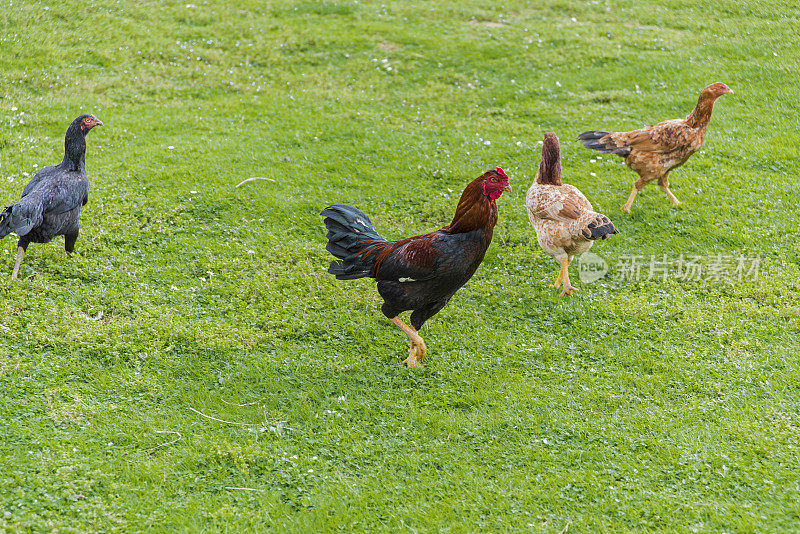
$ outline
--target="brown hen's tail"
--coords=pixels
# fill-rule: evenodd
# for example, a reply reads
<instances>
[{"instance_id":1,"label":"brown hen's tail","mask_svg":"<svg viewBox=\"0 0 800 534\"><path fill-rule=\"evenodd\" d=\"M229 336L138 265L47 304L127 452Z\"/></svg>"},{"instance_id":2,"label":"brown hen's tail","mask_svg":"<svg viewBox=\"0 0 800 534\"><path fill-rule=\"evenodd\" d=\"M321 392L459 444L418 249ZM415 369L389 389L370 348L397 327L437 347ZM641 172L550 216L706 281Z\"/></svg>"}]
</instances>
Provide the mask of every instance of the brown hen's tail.
<instances>
[{"instance_id":1,"label":"brown hen's tail","mask_svg":"<svg viewBox=\"0 0 800 534\"><path fill-rule=\"evenodd\" d=\"M604 215L599 215L596 219L587 225L587 226L582 232L583 236L588 239L593 240L601 239L602 240L606 239L609 235L619 233L618 231L608 217Z\"/></svg>"},{"instance_id":2,"label":"brown hen's tail","mask_svg":"<svg viewBox=\"0 0 800 534\"><path fill-rule=\"evenodd\" d=\"M611 139L612 133L604 131L587 131L578 136L579 141L588 148L604 153L611 153L625 157L629 155L631 150L628 144L615 142Z\"/></svg>"}]
</instances>

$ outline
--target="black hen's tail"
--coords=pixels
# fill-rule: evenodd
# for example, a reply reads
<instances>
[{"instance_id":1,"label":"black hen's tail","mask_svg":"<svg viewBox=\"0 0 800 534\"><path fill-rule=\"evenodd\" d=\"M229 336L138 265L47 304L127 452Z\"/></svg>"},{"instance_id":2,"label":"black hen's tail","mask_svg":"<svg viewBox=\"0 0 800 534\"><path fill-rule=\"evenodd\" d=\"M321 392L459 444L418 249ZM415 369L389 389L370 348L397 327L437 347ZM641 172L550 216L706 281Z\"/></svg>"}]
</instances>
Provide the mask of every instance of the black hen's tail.
<instances>
[{"instance_id":1,"label":"black hen's tail","mask_svg":"<svg viewBox=\"0 0 800 534\"><path fill-rule=\"evenodd\" d=\"M7 206L0 214L0 239L5 237L14 230L11 223L12 221L12 210L13 206Z\"/></svg>"},{"instance_id":2,"label":"black hen's tail","mask_svg":"<svg viewBox=\"0 0 800 534\"><path fill-rule=\"evenodd\" d=\"M21 237L27 234L42 222L44 213L44 203L41 195L37 194L30 194L24 196L14 204L4 209L0 214L0 239L8 235L9 233L14 232Z\"/></svg>"},{"instance_id":3,"label":"black hen's tail","mask_svg":"<svg viewBox=\"0 0 800 534\"><path fill-rule=\"evenodd\" d=\"M599 215L595 220L588 224L586 228L582 232L585 238L590 240L605 239L610 235L619 233L609 218L604 215Z\"/></svg>"},{"instance_id":4,"label":"black hen's tail","mask_svg":"<svg viewBox=\"0 0 800 534\"><path fill-rule=\"evenodd\" d=\"M368 216L356 208L346 205L332 205L321 212L328 232L327 236L328 242L326 249L333 255L340 260L331 262L328 272L343 280L360 278L370 276L377 256L371 249L384 248L376 245L388 242L378 234Z\"/></svg>"},{"instance_id":5,"label":"black hen's tail","mask_svg":"<svg viewBox=\"0 0 800 534\"><path fill-rule=\"evenodd\" d=\"M619 155L625 157L629 155L631 150L629 146L618 146L610 137L611 133L604 131L588 131L579 135L578 138L585 147L604 153L610 153Z\"/></svg>"}]
</instances>

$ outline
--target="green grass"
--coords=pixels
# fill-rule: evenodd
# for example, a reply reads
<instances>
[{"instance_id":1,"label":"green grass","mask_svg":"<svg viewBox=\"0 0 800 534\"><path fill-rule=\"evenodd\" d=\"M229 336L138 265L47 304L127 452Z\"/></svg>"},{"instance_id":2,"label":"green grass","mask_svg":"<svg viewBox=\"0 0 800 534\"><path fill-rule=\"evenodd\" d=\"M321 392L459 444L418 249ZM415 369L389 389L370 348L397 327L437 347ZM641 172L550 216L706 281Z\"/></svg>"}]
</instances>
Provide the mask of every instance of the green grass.
<instances>
[{"instance_id":1,"label":"green grass","mask_svg":"<svg viewBox=\"0 0 800 534\"><path fill-rule=\"evenodd\" d=\"M13 2L1 0L0 16L0 201L11 204L38 167L59 162L68 121L90 111L106 123L88 137L87 167L92 188L74 258L65 258L62 240L29 247L18 282L0 279L0 528L12 531L252 531L571 532L604 531L756 532L797 530L800 523L800 296L798 71L796 2L673 1L505 2L495 7L476 1L221 2ZM332 202L346 202L364 209L387 238L410 236L448 223L463 185L496 164L509 171L515 191L503 197L494 241L478 273L423 330L430 351L423 370L404 370L405 337L383 318L372 281L338 282L324 271L329 261L319 211ZM761 277L741 283L613 280L583 284L577 297L560 300L550 286L559 266L539 249L523 208L524 193L537 169L543 132L556 131L562 140L564 177L613 219L622 233L592 249L612 264L628 254L761 256ZM724 80L736 93L719 101L703 150L672 175L673 191L685 204L676 209L651 185L637 199L632 216L618 211L635 177L619 160L585 150L573 140L584 129L628 129L689 113L703 85ZM10 274L16 241L3 240L0 271ZM234 187L255 176L274 179Z\"/></svg>"}]
</instances>

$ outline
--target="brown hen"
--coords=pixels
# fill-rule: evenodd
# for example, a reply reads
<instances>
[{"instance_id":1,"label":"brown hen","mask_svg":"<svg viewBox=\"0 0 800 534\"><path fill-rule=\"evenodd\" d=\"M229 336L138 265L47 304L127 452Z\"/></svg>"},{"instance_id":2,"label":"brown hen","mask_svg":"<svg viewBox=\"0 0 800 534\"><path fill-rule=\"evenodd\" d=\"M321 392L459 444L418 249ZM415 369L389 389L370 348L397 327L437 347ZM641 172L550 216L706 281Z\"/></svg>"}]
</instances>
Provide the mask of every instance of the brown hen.
<instances>
[{"instance_id":1,"label":"brown hen","mask_svg":"<svg viewBox=\"0 0 800 534\"><path fill-rule=\"evenodd\" d=\"M623 205L622 210L629 213L637 193L647 184L656 180L663 191L676 206L681 204L669 188L669 175L671 171L685 163L689 157L701 148L709 124L716 99L725 94L734 93L726 84L718 82L704 88L692 113L684 119L669 120L637 130L626 132L589 131L580 134L579 139L586 147L605 153L612 153L624 157L626 165L641 176L635 183L627 202Z\"/></svg>"}]
</instances>

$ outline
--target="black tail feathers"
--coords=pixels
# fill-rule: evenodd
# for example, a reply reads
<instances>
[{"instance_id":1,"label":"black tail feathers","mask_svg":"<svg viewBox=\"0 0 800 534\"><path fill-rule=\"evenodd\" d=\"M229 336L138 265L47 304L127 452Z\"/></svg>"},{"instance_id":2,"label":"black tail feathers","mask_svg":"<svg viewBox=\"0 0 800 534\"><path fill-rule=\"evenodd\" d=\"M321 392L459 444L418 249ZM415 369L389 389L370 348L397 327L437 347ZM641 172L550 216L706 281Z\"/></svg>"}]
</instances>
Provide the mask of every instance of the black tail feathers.
<instances>
[{"instance_id":1,"label":"black tail feathers","mask_svg":"<svg viewBox=\"0 0 800 534\"><path fill-rule=\"evenodd\" d=\"M13 231L11 224L11 215L13 206L7 206L0 214L0 239L5 237Z\"/></svg>"},{"instance_id":2,"label":"black tail feathers","mask_svg":"<svg viewBox=\"0 0 800 534\"><path fill-rule=\"evenodd\" d=\"M621 147L618 146L606 137L611 132L601 131L587 131L578 136L579 141L588 148L604 153L610 153L622 156L624 157L630 154L630 147L625 146Z\"/></svg>"},{"instance_id":3,"label":"black tail feathers","mask_svg":"<svg viewBox=\"0 0 800 534\"><path fill-rule=\"evenodd\" d=\"M585 238L592 240L605 239L610 235L619 233L609 218L603 215L601 215L592 222L587 225L587 228L581 231Z\"/></svg>"},{"instance_id":4,"label":"black tail feathers","mask_svg":"<svg viewBox=\"0 0 800 534\"><path fill-rule=\"evenodd\" d=\"M374 254L358 254L366 248L378 242L386 242L384 238L378 234L368 216L356 208L346 205L331 205L321 212L321 216L325 217L324 222L328 232L327 236L328 242L326 249L340 261L331 262L328 272L335 275L337 279L354 279L370 276L375 258Z\"/></svg>"}]
</instances>

